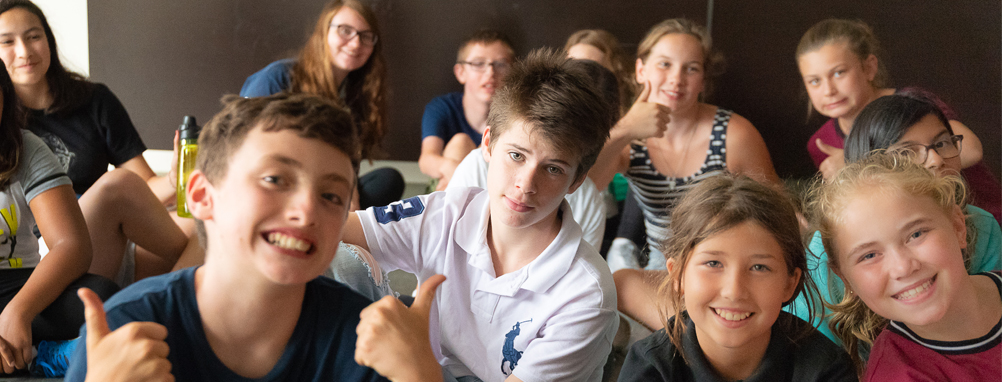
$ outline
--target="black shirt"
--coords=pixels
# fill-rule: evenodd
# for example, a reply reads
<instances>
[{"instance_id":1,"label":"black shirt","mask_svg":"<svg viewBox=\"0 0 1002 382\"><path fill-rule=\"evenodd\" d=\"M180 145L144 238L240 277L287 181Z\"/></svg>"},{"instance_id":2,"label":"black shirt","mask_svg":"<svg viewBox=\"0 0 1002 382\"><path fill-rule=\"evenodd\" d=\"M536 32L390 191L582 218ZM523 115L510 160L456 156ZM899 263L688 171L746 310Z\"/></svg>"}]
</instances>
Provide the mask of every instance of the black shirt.
<instances>
[{"instance_id":1,"label":"black shirt","mask_svg":"<svg viewBox=\"0 0 1002 382\"><path fill-rule=\"evenodd\" d=\"M146 148L122 104L104 84L94 84L90 101L63 115L47 114L40 110L29 110L29 119L27 128L41 138L56 155L63 168L72 180L75 193L82 194L99 178L107 171L109 164L117 166L143 153Z\"/></svg>"},{"instance_id":2,"label":"black shirt","mask_svg":"<svg viewBox=\"0 0 1002 382\"><path fill-rule=\"evenodd\" d=\"M799 330L808 323L783 311L774 326L766 353L757 369L746 381L857 381L854 367L847 353L814 328L809 334L795 342L789 337L799 334ZM705 357L697 341L694 324L688 316L684 314L685 328L682 341L685 353L689 360L688 365L676 350L664 328L634 344L626 357L618 381L724 381ZM675 318L669 320L669 328Z\"/></svg>"}]
</instances>

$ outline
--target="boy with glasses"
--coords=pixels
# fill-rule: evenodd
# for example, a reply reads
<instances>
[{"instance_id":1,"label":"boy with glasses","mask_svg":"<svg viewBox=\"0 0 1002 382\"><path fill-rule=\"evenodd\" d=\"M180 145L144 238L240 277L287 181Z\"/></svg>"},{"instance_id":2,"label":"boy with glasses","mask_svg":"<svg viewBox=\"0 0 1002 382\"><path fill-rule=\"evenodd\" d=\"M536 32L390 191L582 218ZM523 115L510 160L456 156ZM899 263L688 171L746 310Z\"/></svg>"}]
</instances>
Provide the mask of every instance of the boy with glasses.
<instances>
[{"instance_id":1,"label":"boy with glasses","mask_svg":"<svg viewBox=\"0 0 1002 382\"><path fill-rule=\"evenodd\" d=\"M453 72L458 80L464 86L464 90L439 96L427 104L422 121L422 144L419 164L421 171L437 181L436 190L444 190L458 165L468 153L480 145L482 135L487 126L487 118L492 98L515 55L511 42L500 32L489 30L480 30L461 42Z\"/></svg>"}]
</instances>

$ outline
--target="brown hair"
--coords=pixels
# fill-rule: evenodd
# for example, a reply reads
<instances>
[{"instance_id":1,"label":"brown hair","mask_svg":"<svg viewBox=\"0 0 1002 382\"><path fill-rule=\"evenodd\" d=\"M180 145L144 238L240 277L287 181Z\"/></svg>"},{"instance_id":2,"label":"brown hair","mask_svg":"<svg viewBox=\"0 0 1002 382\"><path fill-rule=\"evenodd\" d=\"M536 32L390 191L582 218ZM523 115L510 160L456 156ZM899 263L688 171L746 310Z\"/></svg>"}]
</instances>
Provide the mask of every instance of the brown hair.
<instances>
[{"instance_id":1,"label":"brown hair","mask_svg":"<svg viewBox=\"0 0 1002 382\"><path fill-rule=\"evenodd\" d=\"M939 177L913 161L904 154L892 152L877 152L857 162L849 163L830 181L816 181L809 194L807 210L814 226L819 229L828 260L829 269L842 279L838 251L834 241L838 226L842 225L848 203L865 188L869 192L874 188L899 190L911 195L929 197L946 212L963 204L965 189L962 179L955 176ZM862 372L865 364L859 354L860 342L871 344L878 334L887 324L887 320L869 309L857 295L848 292L848 288L844 283L841 291L835 291L832 296L841 296L841 301L835 304L825 304L832 312L829 324L831 330L841 341L856 365L858 374Z\"/></svg>"},{"instance_id":2,"label":"brown hair","mask_svg":"<svg viewBox=\"0 0 1002 382\"><path fill-rule=\"evenodd\" d=\"M17 98L14 87L6 70L2 70L0 76L0 94L2 94L2 116L0 116L0 191L5 190L10 186L18 170L23 148L22 129L25 124L24 113L21 105Z\"/></svg>"},{"instance_id":3,"label":"brown hair","mask_svg":"<svg viewBox=\"0 0 1002 382\"><path fill-rule=\"evenodd\" d=\"M45 15L39 7L30 1L26 0L1 0L0 5L0 14L15 8L21 8L35 15L40 20L48 45L50 60L50 64L45 76L53 102L44 112L62 116L74 110L89 101L94 88L94 84L86 80L84 76L67 70L61 63L54 35Z\"/></svg>"},{"instance_id":4,"label":"brown hair","mask_svg":"<svg viewBox=\"0 0 1002 382\"><path fill-rule=\"evenodd\" d=\"M324 7L311 35L301 51L291 71L291 85L289 91L313 94L343 103L351 110L351 114L358 128L363 158L372 160L381 155L381 142L386 132L386 75L385 62L381 54L382 44L377 18L371 9L358 0L333 0ZM341 99L339 87L332 72L333 64L327 38L332 19L342 7L348 7L363 17L377 37L377 41L367 62L361 67L349 73L342 84L345 96Z\"/></svg>"},{"instance_id":5,"label":"brown hair","mask_svg":"<svg viewBox=\"0 0 1002 382\"><path fill-rule=\"evenodd\" d=\"M457 62L465 60L471 46L475 44L487 45L498 42L505 46L509 52L510 59L514 59L515 55L513 45L508 37L499 31L487 29L481 29L466 37L460 44L457 53Z\"/></svg>"},{"instance_id":6,"label":"brown hair","mask_svg":"<svg viewBox=\"0 0 1002 382\"><path fill-rule=\"evenodd\" d=\"M625 115L633 100L633 91L636 87L636 81L627 58L615 36L605 30L597 29L585 29L573 33L568 39L564 48L565 52L569 51L572 46L579 44L584 44L592 46L601 51L609 62L611 66L610 70L615 74L619 87L619 95L620 113Z\"/></svg>"},{"instance_id":7,"label":"brown hair","mask_svg":"<svg viewBox=\"0 0 1002 382\"><path fill-rule=\"evenodd\" d=\"M492 150L495 143L514 123L521 122L556 148L581 158L574 179L586 176L608 137L616 111L606 103L591 83L589 77L581 66L570 64L570 60L560 52L547 48L532 51L526 59L516 62L506 76L501 87L493 98L487 121L490 131L490 143L488 149Z\"/></svg>"},{"instance_id":8,"label":"brown hair","mask_svg":"<svg viewBox=\"0 0 1002 382\"><path fill-rule=\"evenodd\" d=\"M803 55L817 50L827 45L839 43L843 44L863 62L871 55L877 58L878 63L877 72L871 84L874 88L882 88L889 85L888 74L883 60L881 47L871 27L861 20L833 19L825 19L811 27L802 37L797 45L795 57L799 60ZM808 117L812 114L813 107L808 99L807 105Z\"/></svg>"},{"instance_id":9,"label":"brown hair","mask_svg":"<svg viewBox=\"0 0 1002 382\"><path fill-rule=\"evenodd\" d=\"M254 98L243 98L233 95L222 97L223 109L212 118L201 131L198 141L199 146L196 168L202 171L211 184L226 177L230 158L242 145L248 133L258 127L267 132L275 132L287 130L295 131L300 137L319 140L332 146L345 153L349 158L356 173L361 159L359 144L354 125L349 114L341 107L328 99L308 94L283 92L271 96Z\"/></svg>"},{"instance_id":10,"label":"brown hair","mask_svg":"<svg viewBox=\"0 0 1002 382\"><path fill-rule=\"evenodd\" d=\"M745 222L754 222L769 232L782 249L788 274L793 275L796 268L802 271L794 293L784 306L795 300L801 293L805 293L810 325L804 325L799 337L808 334L813 328L815 310L812 306L818 295L817 288L808 273L807 260L794 203L789 195L744 176L722 175L704 180L686 194L672 212L670 227L672 234L662 245L661 251L675 264L659 286L659 295L668 297L661 310L662 322L670 339L677 349L681 349L685 326L682 316L685 312L685 299L682 293L683 275L696 245L713 236ZM796 317L788 315L789 322L780 323L791 329ZM677 312L675 319L669 323L667 311ZM684 352L679 352L685 359Z\"/></svg>"},{"instance_id":11,"label":"brown hair","mask_svg":"<svg viewBox=\"0 0 1002 382\"><path fill-rule=\"evenodd\" d=\"M660 39L667 35L678 33L691 35L699 41L703 49L704 85L703 98L708 97L712 92L714 79L724 73L725 61L723 55L713 49L711 37L705 28L688 19L677 18L666 20L652 27L638 46L637 58L645 62Z\"/></svg>"}]
</instances>

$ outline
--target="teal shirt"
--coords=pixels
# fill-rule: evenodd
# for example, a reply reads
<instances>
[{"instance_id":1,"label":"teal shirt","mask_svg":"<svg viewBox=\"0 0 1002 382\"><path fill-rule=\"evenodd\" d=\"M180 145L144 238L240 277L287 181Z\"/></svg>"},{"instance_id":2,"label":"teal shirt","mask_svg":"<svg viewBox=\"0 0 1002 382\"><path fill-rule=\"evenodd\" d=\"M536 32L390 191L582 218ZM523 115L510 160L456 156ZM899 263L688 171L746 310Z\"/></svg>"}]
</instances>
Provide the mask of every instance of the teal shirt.
<instances>
[{"instance_id":1,"label":"teal shirt","mask_svg":"<svg viewBox=\"0 0 1002 382\"><path fill-rule=\"evenodd\" d=\"M973 274L997 270L1002 270L1002 230L992 215L980 208L968 204L966 208L967 218L972 224L976 233L970 266L968 270L969 274ZM820 232L815 232L807 250L807 259L808 273L818 287L822 298L829 303L834 303L841 300L844 287L842 281L828 269L828 258L822 243ZM818 330L837 343L842 344L829 328L827 316L830 312L817 300L813 305L815 319L813 323ZM800 294L796 300L783 309L807 321L808 314L806 295Z\"/></svg>"}]
</instances>

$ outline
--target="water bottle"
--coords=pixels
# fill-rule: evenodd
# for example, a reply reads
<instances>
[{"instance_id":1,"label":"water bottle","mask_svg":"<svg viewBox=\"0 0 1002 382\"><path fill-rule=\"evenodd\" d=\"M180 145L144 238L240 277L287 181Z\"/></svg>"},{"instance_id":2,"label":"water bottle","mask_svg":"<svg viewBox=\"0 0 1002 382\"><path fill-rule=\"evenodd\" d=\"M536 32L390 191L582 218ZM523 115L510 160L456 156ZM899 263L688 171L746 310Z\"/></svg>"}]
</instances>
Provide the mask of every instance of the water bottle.
<instances>
[{"instance_id":1,"label":"water bottle","mask_svg":"<svg viewBox=\"0 0 1002 382\"><path fill-rule=\"evenodd\" d=\"M192 217L187 205L186 196L186 192L188 179L195 165L198 149L197 142L200 130L198 125L194 116L185 116L178 130L179 134L177 170L176 191L176 195L177 215L181 217Z\"/></svg>"}]
</instances>

